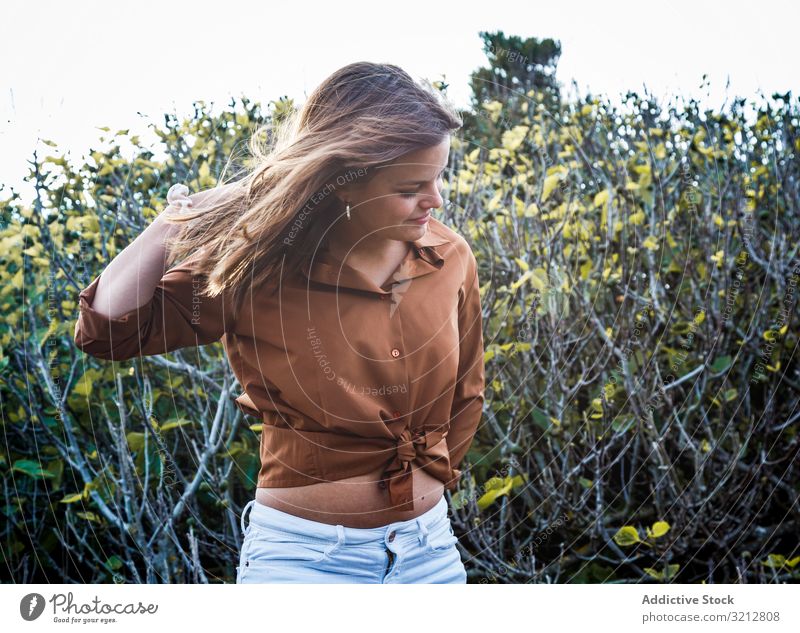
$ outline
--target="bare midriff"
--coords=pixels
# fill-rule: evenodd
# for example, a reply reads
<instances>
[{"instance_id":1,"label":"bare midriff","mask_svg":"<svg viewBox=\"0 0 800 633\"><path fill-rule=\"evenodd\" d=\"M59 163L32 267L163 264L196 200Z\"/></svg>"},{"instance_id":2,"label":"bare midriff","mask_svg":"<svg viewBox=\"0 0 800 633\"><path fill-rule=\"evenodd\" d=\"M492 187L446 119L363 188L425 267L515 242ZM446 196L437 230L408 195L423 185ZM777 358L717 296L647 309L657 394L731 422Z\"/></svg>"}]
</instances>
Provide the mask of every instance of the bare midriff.
<instances>
[{"instance_id":1,"label":"bare midriff","mask_svg":"<svg viewBox=\"0 0 800 633\"><path fill-rule=\"evenodd\" d=\"M382 470L336 481L322 482L300 487L266 488L256 488L256 502L289 514L319 522L357 528L372 528L415 518L432 508L443 495L444 487L442 482L418 467L412 471L414 496L414 510L400 511L393 508L387 491L379 486Z\"/></svg>"}]
</instances>

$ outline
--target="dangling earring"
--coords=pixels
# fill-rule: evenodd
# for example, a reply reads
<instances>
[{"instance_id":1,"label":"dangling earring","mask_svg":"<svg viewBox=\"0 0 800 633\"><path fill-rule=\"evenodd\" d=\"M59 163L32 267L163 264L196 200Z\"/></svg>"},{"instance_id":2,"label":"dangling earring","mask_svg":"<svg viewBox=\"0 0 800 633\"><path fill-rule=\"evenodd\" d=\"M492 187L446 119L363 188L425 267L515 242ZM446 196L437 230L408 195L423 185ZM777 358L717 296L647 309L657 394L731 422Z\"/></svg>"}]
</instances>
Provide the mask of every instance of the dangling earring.
<instances>
[{"instance_id":1,"label":"dangling earring","mask_svg":"<svg viewBox=\"0 0 800 633\"><path fill-rule=\"evenodd\" d=\"M350 210L350 206L349 201L346 206L346 211L347 219L350 220L351 218Z\"/></svg>"}]
</instances>

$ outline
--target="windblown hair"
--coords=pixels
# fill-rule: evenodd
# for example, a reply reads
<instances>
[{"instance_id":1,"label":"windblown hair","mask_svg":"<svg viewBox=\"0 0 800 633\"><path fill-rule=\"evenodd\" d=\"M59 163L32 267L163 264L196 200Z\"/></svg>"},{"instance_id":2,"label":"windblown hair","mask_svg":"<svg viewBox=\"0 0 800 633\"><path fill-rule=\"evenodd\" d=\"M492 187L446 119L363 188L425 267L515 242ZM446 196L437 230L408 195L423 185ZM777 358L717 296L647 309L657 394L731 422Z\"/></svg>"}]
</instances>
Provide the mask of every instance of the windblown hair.
<instances>
[{"instance_id":1,"label":"windblown hair","mask_svg":"<svg viewBox=\"0 0 800 633\"><path fill-rule=\"evenodd\" d=\"M202 206L176 216L169 207L164 212L164 220L184 224L168 242L169 265L188 254L203 251L199 265L204 281L199 292L211 297L232 289L237 310L241 307L246 291L264 284L278 288L278 277L284 279L298 272L303 262L326 240L327 229L344 214L344 203L331 192L345 183L368 182L382 166L410 152L441 143L464 123L457 111L426 78L417 83L404 70L392 64L357 62L340 68L321 83L300 110L293 110L277 124L268 123L255 131L248 143L254 157L245 176L225 185Z\"/></svg>"}]
</instances>

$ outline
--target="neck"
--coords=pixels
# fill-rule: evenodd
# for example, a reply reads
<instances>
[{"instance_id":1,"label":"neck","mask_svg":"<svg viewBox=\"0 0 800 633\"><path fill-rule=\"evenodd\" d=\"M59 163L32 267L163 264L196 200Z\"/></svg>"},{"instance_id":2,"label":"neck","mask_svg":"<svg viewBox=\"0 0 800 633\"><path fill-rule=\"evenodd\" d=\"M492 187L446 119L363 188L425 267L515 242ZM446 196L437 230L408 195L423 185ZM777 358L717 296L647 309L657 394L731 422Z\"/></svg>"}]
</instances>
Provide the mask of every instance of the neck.
<instances>
[{"instance_id":1,"label":"neck","mask_svg":"<svg viewBox=\"0 0 800 633\"><path fill-rule=\"evenodd\" d=\"M404 249L405 244L390 238L382 238L379 233L374 233L367 237L363 237L364 233L355 226L351 227L346 225L339 224L330 230L325 241L325 248L333 255L341 259L368 261L378 261L384 259L386 255L396 249L402 244Z\"/></svg>"}]
</instances>

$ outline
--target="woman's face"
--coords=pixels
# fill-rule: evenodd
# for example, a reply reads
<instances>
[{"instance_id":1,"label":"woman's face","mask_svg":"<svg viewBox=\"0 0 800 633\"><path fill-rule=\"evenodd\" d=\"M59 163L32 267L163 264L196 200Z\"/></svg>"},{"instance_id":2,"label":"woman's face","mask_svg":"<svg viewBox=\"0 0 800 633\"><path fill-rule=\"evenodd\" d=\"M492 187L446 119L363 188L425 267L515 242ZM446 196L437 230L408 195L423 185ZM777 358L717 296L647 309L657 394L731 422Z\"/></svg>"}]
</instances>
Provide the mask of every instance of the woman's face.
<instances>
[{"instance_id":1,"label":"woman's face","mask_svg":"<svg viewBox=\"0 0 800 633\"><path fill-rule=\"evenodd\" d=\"M346 234L352 242L360 240L359 247L369 242L377 244L386 240L413 241L423 236L428 229L424 217L430 217L431 211L441 206L443 201L440 191L443 181L443 175L448 162L450 143L449 137L438 145L411 152L378 169L374 177L368 182L349 188L341 197L350 202L351 220L347 220L346 213L336 222L337 233ZM420 223L416 218L423 218Z\"/></svg>"}]
</instances>

